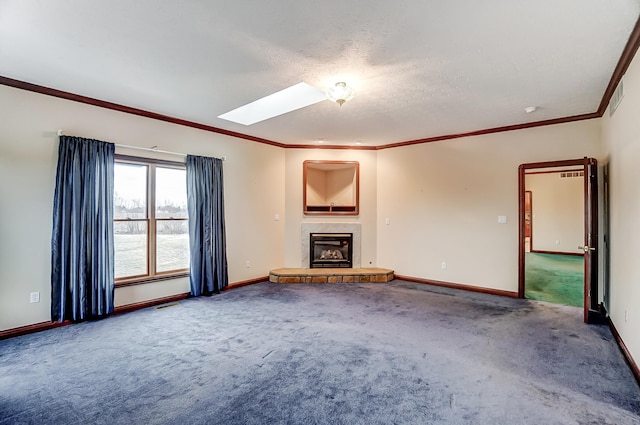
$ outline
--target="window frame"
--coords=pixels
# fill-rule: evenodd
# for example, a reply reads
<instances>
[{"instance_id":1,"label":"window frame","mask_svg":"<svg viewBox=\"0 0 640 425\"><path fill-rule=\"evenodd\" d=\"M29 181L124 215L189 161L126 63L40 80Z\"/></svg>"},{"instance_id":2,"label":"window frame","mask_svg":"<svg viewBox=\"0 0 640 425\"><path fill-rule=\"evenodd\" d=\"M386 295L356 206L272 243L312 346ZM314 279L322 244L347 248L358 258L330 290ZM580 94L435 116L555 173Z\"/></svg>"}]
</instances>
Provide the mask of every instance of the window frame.
<instances>
[{"instance_id":1,"label":"window frame","mask_svg":"<svg viewBox=\"0 0 640 425\"><path fill-rule=\"evenodd\" d=\"M170 168L182 170L186 170L186 164L181 162L155 159L151 158L117 154L115 156L115 163L137 165L142 165L147 168L146 179L146 192L147 196L146 203L146 218L138 219L128 219L130 218L117 219L114 216L113 223L139 221L147 223L147 256L146 260L147 264L147 274L114 278L114 283L116 287L121 287L147 283L157 281L187 277L191 274L189 268L159 272L156 271L157 245L156 231L157 227L157 221L188 221L188 218L156 218L156 171L157 167L164 168Z\"/></svg>"}]
</instances>

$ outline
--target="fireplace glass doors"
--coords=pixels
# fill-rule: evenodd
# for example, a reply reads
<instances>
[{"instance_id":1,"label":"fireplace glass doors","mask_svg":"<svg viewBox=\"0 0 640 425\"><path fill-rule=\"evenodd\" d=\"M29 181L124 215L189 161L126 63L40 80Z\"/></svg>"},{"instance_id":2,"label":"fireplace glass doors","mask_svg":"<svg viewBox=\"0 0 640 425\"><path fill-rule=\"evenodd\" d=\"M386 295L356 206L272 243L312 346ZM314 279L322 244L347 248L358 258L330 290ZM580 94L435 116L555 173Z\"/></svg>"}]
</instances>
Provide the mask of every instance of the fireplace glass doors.
<instances>
[{"instance_id":1,"label":"fireplace glass doors","mask_svg":"<svg viewBox=\"0 0 640 425\"><path fill-rule=\"evenodd\" d=\"M353 233L310 233L310 268L352 268L352 257Z\"/></svg>"}]
</instances>

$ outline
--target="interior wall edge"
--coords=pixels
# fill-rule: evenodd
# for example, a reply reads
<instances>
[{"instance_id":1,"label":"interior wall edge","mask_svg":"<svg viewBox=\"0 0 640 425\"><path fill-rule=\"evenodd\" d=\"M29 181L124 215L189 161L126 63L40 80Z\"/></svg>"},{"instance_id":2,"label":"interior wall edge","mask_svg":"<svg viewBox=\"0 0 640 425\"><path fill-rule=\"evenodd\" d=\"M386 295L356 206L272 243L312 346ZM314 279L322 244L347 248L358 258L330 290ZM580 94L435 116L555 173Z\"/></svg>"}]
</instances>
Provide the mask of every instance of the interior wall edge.
<instances>
[{"instance_id":1,"label":"interior wall edge","mask_svg":"<svg viewBox=\"0 0 640 425\"><path fill-rule=\"evenodd\" d=\"M558 251L538 250L533 249L529 251L532 253L544 254L559 255L566 255L571 256L582 257L585 255L581 253L569 252Z\"/></svg>"}]
</instances>

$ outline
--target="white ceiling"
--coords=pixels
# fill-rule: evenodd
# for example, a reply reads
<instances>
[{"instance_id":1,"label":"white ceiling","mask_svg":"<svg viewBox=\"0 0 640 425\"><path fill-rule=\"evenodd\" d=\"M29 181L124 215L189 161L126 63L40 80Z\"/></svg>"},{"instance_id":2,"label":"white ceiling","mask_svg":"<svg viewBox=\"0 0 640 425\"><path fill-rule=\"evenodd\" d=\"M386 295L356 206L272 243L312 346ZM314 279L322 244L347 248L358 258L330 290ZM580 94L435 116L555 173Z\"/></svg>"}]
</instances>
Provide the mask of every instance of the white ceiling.
<instances>
[{"instance_id":1,"label":"white ceiling","mask_svg":"<svg viewBox=\"0 0 640 425\"><path fill-rule=\"evenodd\" d=\"M319 138L329 145L352 145L357 141L373 146L591 113L596 111L640 13L640 0L349 0L304 1L300 0L172 0L0 0L0 75L27 82L288 144L315 144ZM221 114L302 81L321 89L344 80L356 89L356 97L342 106L325 101L247 127L217 118ZM528 115L523 108L537 105L538 111Z\"/></svg>"}]
</instances>

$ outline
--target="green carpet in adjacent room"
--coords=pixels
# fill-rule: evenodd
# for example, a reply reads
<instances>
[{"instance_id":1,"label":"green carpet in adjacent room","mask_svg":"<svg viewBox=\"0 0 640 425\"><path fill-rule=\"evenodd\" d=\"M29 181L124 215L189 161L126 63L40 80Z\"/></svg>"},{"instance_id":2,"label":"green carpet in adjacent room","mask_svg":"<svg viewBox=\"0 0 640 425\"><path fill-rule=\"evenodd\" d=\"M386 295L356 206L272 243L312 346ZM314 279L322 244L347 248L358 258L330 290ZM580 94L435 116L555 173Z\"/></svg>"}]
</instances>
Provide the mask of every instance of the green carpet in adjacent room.
<instances>
[{"instance_id":1,"label":"green carpet in adjacent room","mask_svg":"<svg viewBox=\"0 0 640 425\"><path fill-rule=\"evenodd\" d=\"M579 307L583 306L584 298L584 258L580 256L553 254L526 253L525 260L525 298Z\"/></svg>"}]
</instances>

